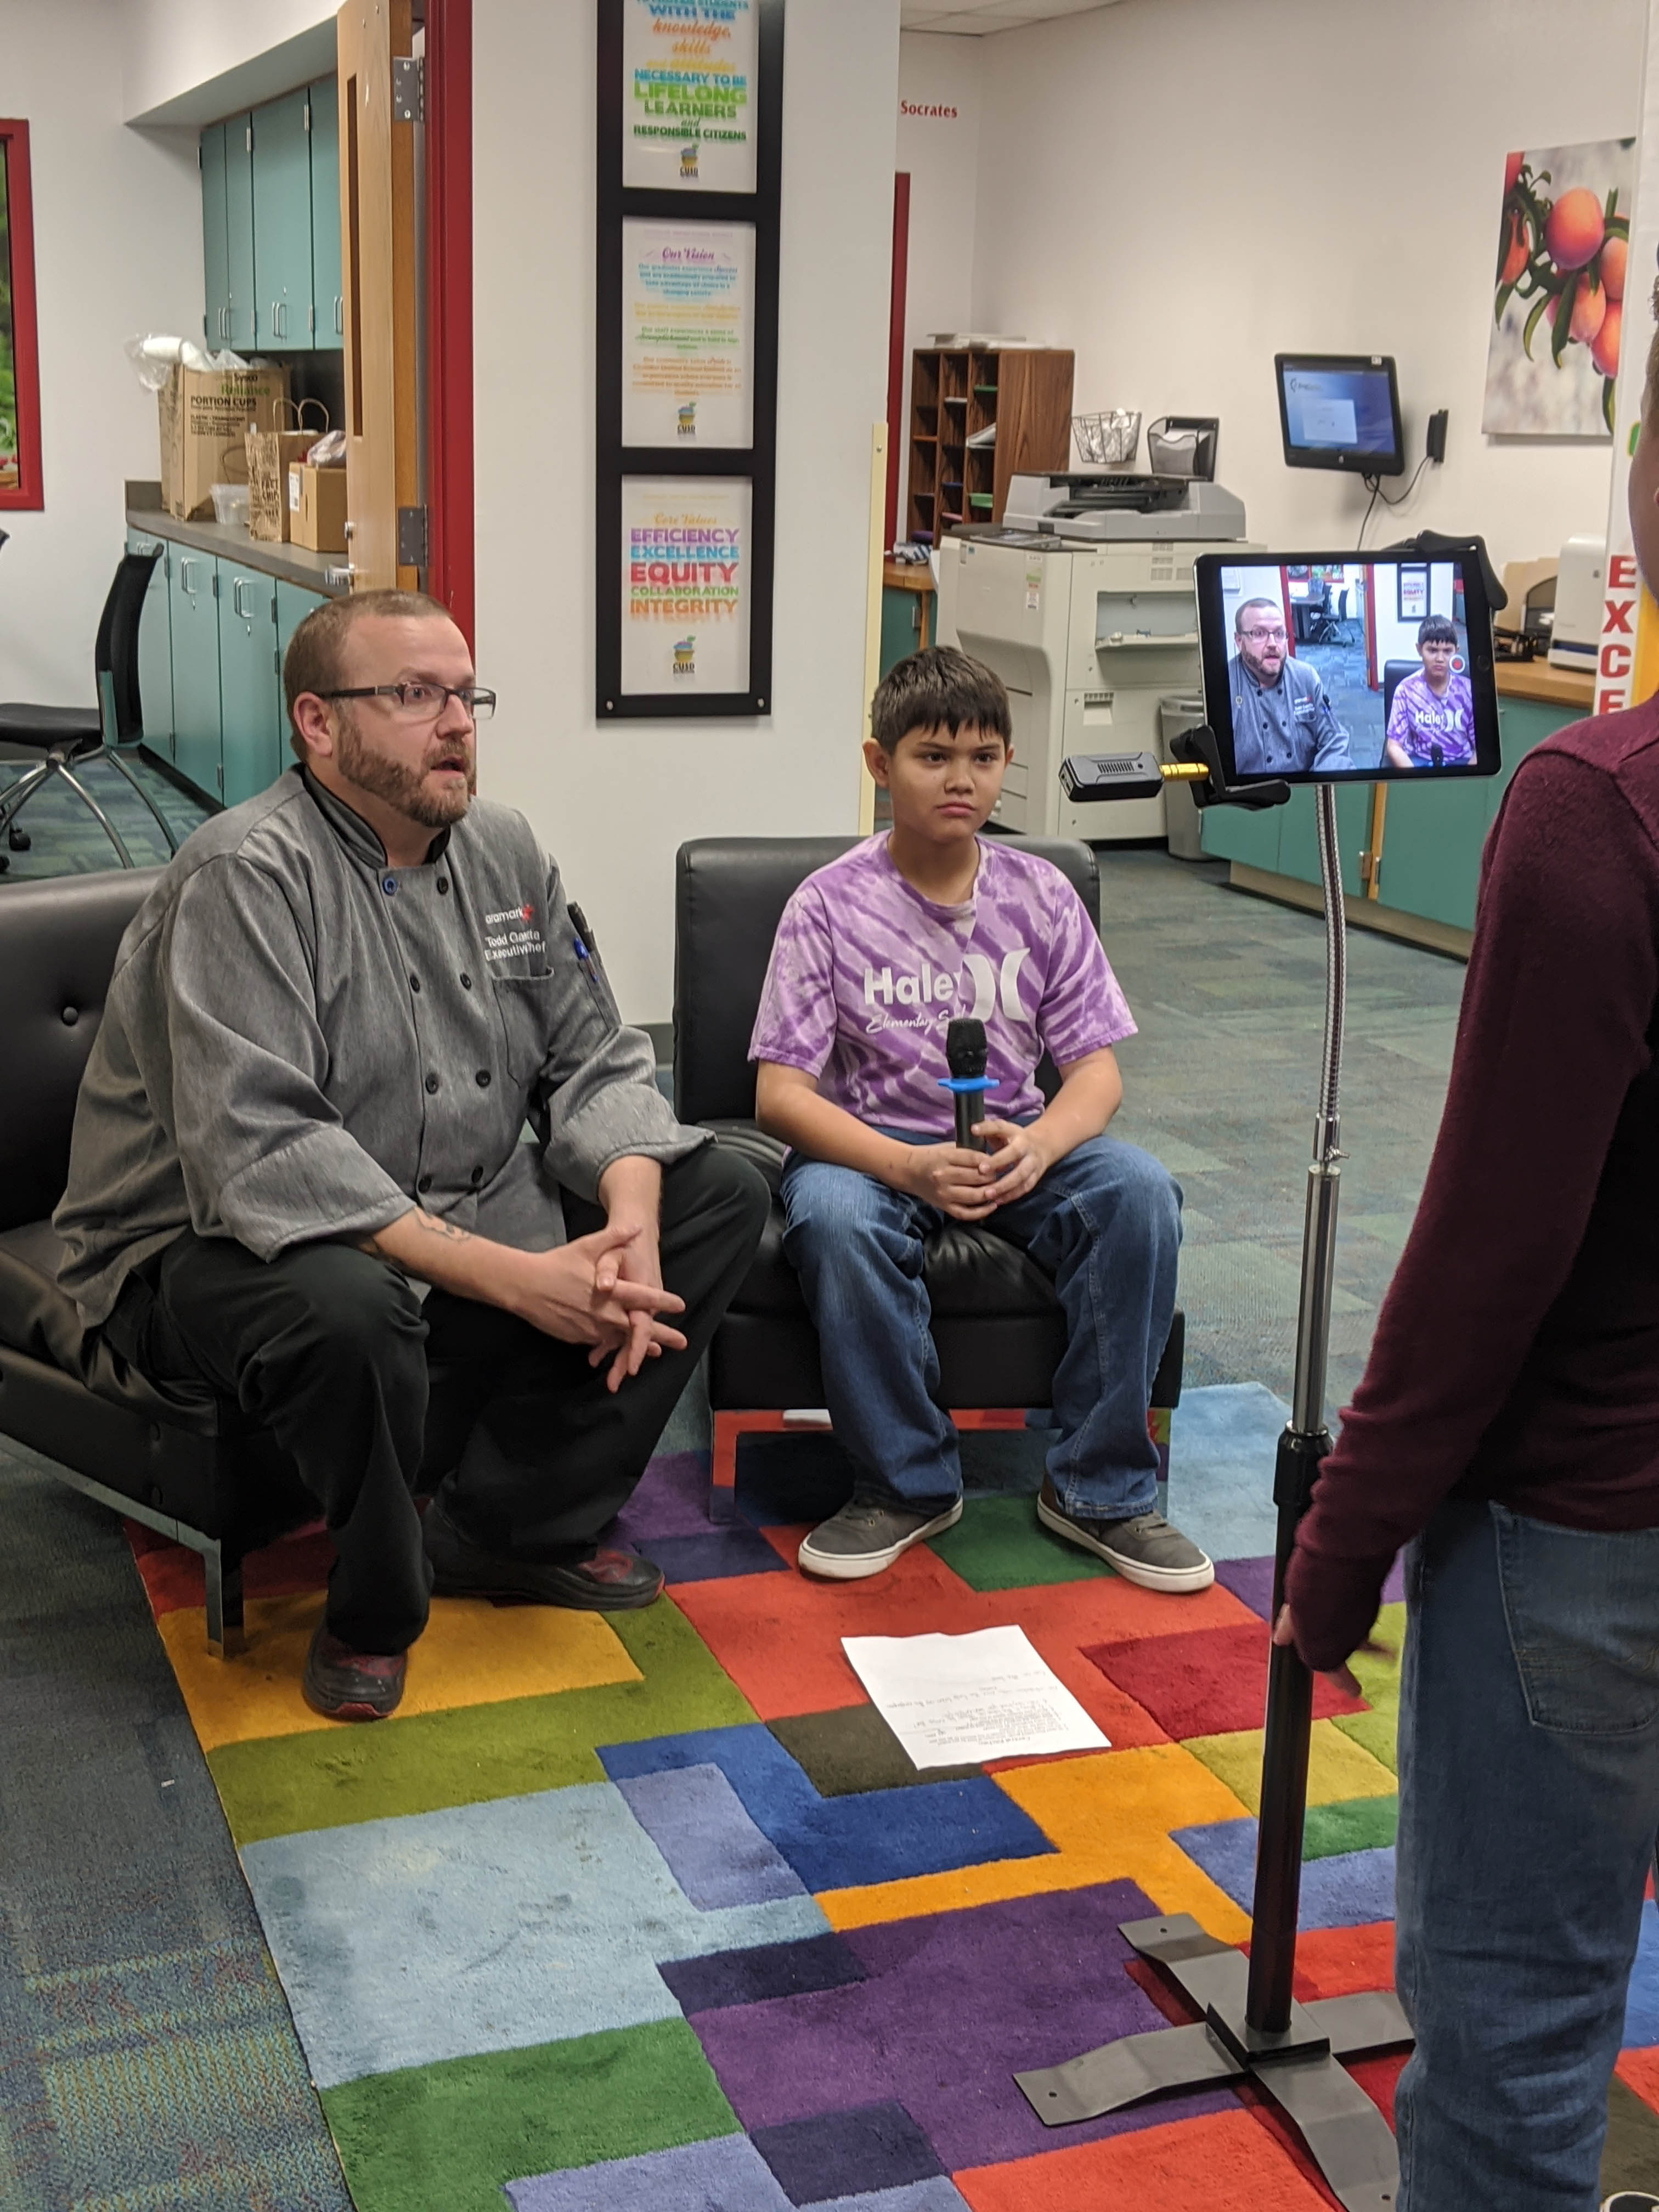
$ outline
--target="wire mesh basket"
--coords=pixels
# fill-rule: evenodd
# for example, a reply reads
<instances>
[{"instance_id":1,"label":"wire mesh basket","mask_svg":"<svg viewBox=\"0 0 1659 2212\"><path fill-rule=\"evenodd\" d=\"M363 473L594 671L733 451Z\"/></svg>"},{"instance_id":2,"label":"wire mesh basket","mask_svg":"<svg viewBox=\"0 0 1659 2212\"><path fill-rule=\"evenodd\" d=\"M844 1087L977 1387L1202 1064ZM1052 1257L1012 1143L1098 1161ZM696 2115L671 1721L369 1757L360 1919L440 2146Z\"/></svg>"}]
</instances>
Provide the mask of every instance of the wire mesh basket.
<instances>
[{"instance_id":1,"label":"wire mesh basket","mask_svg":"<svg viewBox=\"0 0 1659 2212\"><path fill-rule=\"evenodd\" d=\"M1091 465L1120 465L1133 461L1138 450L1141 422L1139 411L1118 410L1073 416L1073 428L1080 461Z\"/></svg>"}]
</instances>

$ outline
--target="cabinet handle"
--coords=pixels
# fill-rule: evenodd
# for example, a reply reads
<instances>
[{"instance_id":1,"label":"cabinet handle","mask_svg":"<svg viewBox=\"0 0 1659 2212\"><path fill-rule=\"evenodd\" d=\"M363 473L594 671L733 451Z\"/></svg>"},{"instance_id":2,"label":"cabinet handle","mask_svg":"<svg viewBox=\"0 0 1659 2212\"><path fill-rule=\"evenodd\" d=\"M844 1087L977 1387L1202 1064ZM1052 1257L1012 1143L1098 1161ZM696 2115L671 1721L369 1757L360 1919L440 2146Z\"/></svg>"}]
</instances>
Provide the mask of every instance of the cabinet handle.
<instances>
[{"instance_id":1,"label":"cabinet handle","mask_svg":"<svg viewBox=\"0 0 1659 2212\"><path fill-rule=\"evenodd\" d=\"M343 336L343 295L336 295L334 298L334 324L336 334Z\"/></svg>"},{"instance_id":2,"label":"cabinet handle","mask_svg":"<svg viewBox=\"0 0 1659 2212\"><path fill-rule=\"evenodd\" d=\"M233 583L233 612L237 617L249 621L253 617L241 604L241 595L245 588L251 588L245 579L235 579Z\"/></svg>"},{"instance_id":3,"label":"cabinet handle","mask_svg":"<svg viewBox=\"0 0 1659 2212\"><path fill-rule=\"evenodd\" d=\"M197 587L191 580L191 572L197 566L197 562L187 556L181 558L179 568L179 579L181 589L190 595L194 596Z\"/></svg>"}]
</instances>

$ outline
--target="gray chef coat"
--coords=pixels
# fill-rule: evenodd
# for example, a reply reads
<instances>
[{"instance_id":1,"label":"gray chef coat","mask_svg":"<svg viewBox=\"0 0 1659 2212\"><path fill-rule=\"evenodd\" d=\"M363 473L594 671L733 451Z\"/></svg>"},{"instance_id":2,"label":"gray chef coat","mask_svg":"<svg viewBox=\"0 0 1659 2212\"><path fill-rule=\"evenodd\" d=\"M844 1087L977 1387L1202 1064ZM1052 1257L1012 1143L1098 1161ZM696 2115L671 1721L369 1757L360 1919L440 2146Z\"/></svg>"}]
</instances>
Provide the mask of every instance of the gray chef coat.
<instances>
[{"instance_id":1,"label":"gray chef coat","mask_svg":"<svg viewBox=\"0 0 1659 2212\"><path fill-rule=\"evenodd\" d=\"M657 1088L650 1041L621 1024L606 984L574 928L558 872L521 814L481 800L432 844L423 865L394 869L367 823L296 767L266 792L208 822L185 842L125 933L76 1106L67 1190L54 1218L66 1250L59 1278L88 1326L108 1317L126 1274L190 1226L200 1236L234 1238L264 1261L309 1240L365 1237L419 1206L484 1237L528 1251L565 1241L560 1186L592 1200L605 1168L623 1154L674 1161L707 1139L678 1122ZM539 1141L520 1142L527 1119Z\"/></svg>"},{"instance_id":2,"label":"gray chef coat","mask_svg":"<svg viewBox=\"0 0 1659 2212\"><path fill-rule=\"evenodd\" d=\"M1228 663L1234 738L1235 769L1242 776L1313 769L1319 774L1352 769L1348 734L1338 720L1316 669L1288 656L1273 686L1260 686L1236 654Z\"/></svg>"}]
</instances>

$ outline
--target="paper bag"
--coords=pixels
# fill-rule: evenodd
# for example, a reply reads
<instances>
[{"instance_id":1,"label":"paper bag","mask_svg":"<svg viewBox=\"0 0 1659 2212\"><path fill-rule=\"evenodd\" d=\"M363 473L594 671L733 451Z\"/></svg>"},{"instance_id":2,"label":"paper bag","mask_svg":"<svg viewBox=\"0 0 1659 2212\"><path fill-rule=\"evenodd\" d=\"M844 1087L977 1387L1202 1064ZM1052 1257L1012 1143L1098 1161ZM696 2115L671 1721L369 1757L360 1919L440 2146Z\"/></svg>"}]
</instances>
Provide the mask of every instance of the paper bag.
<instances>
[{"instance_id":1,"label":"paper bag","mask_svg":"<svg viewBox=\"0 0 1659 2212\"><path fill-rule=\"evenodd\" d=\"M247 424L245 437L249 495L247 527L251 538L279 543L289 539L287 477L289 470L329 428L328 410L321 401L309 397L296 406L289 399L277 402L273 427L262 428L255 421ZM321 416L320 425L304 426L305 410L314 409ZM284 411L294 416L295 428L283 425Z\"/></svg>"}]
</instances>

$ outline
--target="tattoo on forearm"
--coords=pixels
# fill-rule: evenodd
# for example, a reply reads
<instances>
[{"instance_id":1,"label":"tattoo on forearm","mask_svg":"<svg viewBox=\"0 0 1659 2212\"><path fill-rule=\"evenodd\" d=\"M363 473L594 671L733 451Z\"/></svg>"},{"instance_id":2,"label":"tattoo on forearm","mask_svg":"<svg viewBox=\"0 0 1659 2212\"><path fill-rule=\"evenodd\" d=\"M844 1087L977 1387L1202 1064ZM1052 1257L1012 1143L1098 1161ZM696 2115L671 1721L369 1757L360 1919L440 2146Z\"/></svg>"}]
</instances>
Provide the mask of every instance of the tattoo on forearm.
<instances>
[{"instance_id":1,"label":"tattoo on forearm","mask_svg":"<svg viewBox=\"0 0 1659 2212\"><path fill-rule=\"evenodd\" d=\"M473 1241L471 1233L447 1220L417 1208L399 1219L411 1221L416 1227L430 1235L454 1243ZM386 1248L380 1232L374 1232L359 1240L359 1249L396 1265L398 1261Z\"/></svg>"}]
</instances>

